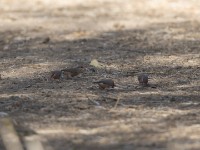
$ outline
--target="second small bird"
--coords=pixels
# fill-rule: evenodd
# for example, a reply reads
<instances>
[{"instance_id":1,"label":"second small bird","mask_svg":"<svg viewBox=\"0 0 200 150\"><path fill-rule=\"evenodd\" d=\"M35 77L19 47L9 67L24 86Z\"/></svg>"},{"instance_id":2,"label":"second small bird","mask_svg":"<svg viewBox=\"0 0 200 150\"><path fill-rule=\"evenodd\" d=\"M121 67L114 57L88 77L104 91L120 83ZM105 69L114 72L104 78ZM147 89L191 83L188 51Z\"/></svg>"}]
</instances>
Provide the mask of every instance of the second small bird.
<instances>
[{"instance_id":1,"label":"second small bird","mask_svg":"<svg viewBox=\"0 0 200 150\"><path fill-rule=\"evenodd\" d=\"M61 70L65 79L65 76L67 78L71 78L76 76L84 72L85 68L82 66L77 66L79 67L71 68L63 69Z\"/></svg>"},{"instance_id":2,"label":"second small bird","mask_svg":"<svg viewBox=\"0 0 200 150\"><path fill-rule=\"evenodd\" d=\"M148 84L148 80L149 78L147 74L141 73L143 74L139 74L138 77L139 84L144 85L142 86L147 86Z\"/></svg>"}]
</instances>

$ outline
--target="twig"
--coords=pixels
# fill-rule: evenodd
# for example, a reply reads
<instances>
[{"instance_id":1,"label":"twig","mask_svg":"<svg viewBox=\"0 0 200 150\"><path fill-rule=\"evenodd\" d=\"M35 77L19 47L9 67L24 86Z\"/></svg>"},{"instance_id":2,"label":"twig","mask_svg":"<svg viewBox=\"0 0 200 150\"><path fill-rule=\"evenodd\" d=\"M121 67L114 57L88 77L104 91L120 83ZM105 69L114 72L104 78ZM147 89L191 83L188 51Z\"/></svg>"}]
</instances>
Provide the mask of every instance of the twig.
<instances>
[{"instance_id":1,"label":"twig","mask_svg":"<svg viewBox=\"0 0 200 150\"><path fill-rule=\"evenodd\" d=\"M15 130L12 122L10 118L6 117L7 118L3 117L5 118L0 118L0 131L1 137L3 141L4 145L6 149L7 150L24 150L19 138Z\"/></svg>"},{"instance_id":2,"label":"twig","mask_svg":"<svg viewBox=\"0 0 200 150\"><path fill-rule=\"evenodd\" d=\"M119 94L116 102L113 109L117 109L116 108L120 100L121 96L120 94Z\"/></svg>"},{"instance_id":3,"label":"twig","mask_svg":"<svg viewBox=\"0 0 200 150\"><path fill-rule=\"evenodd\" d=\"M26 147L27 150L44 150L44 149L38 137L34 135L35 136L28 136L24 138L25 143Z\"/></svg>"},{"instance_id":4,"label":"twig","mask_svg":"<svg viewBox=\"0 0 200 150\"><path fill-rule=\"evenodd\" d=\"M87 99L94 104L98 106L100 106L100 105L97 101L93 100L92 100L87 96L89 95L86 95Z\"/></svg>"}]
</instances>

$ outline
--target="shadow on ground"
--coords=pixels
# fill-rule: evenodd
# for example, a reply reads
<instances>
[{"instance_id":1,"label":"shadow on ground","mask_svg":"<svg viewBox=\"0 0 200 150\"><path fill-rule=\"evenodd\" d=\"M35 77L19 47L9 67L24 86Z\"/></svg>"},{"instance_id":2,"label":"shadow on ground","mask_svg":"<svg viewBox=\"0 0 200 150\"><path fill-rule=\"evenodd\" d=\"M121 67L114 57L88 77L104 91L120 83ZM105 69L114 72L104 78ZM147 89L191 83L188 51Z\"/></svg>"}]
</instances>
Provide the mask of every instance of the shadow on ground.
<instances>
[{"instance_id":1,"label":"shadow on ground","mask_svg":"<svg viewBox=\"0 0 200 150\"><path fill-rule=\"evenodd\" d=\"M104 32L90 38L86 37L87 31L78 31L79 36L79 40L65 40L56 38L59 34L52 35L50 42L46 44L41 43L46 36L34 37L28 37L24 34L18 35L19 31L5 31L0 34L1 52L1 69L2 79L0 82L0 110L8 113L15 119L25 124L33 129L41 136L47 139L45 143L55 148L64 149L136 149L157 149L175 147L181 145L178 143L197 143L196 139L192 139L183 133L177 133L183 130L192 135L196 136L200 131L192 132L191 130L196 128L200 120L199 109L200 107L199 96L200 82L199 78L200 72L199 67L200 54L199 40L196 35L200 29L199 22L186 21L178 23L165 23L153 24L140 29L128 30L118 30L110 32ZM89 65L90 61L94 58L105 65L107 70L102 69L98 70L94 73L88 72L72 80L54 81L48 80L51 70L64 68L82 63ZM92 81L105 77L113 78L118 85L125 88L102 91L93 85ZM156 88L144 87L138 87L136 74L141 72L145 72L149 73L151 78L150 83L156 85ZM113 109L119 96L120 96L120 103L114 111ZM63 133L57 133L61 129ZM55 133L50 132L55 129ZM176 140L178 145L174 144Z\"/></svg>"}]
</instances>

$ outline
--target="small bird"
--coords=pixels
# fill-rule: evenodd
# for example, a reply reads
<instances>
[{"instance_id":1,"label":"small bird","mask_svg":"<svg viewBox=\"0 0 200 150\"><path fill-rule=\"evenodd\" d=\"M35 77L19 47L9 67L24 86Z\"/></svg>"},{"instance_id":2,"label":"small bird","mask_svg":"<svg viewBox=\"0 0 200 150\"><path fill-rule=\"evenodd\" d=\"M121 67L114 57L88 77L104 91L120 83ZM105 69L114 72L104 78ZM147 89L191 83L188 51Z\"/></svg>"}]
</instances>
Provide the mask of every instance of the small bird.
<instances>
[{"instance_id":1,"label":"small bird","mask_svg":"<svg viewBox=\"0 0 200 150\"><path fill-rule=\"evenodd\" d=\"M63 78L63 72L59 70L55 70L57 71L52 71L51 74L51 79L59 79Z\"/></svg>"},{"instance_id":2,"label":"small bird","mask_svg":"<svg viewBox=\"0 0 200 150\"><path fill-rule=\"evenodd\" d=\"M143 74L139 74L138 77L139 84L146 86L148 85L148 80L149 78L147 74L141 73Z\"/></svg>"},{"instance_id":3,"label":"small bird","mask_svg":"<svg viewBox=\"0 0 200 150\"><path fill-rule=\"evenodd\" d=\"M46 37L42 42L42 44L46 44L50 42L50 38L48 37Z\"/></svg>"},{"instance_id":4,"label":"small bird","mask_svg":"<svg viewBox=\"0 0 200 150\"><path fill-rule=\"evenodd\" d=\"M85 70L83 66L79 66L75 68L71 68L63 69L60 71L63 72L64 77L69 78L75 77L76 76L84 72L84 70Z\"/></svg>"},{"instance_id":5,"label":"small bird","mask_svg":"<svg viewBox=\"0 0 200 150\"><path fill-rule=\"evenodd\" d=\"M103 89L110 88L114 88L115 85L113 80L111 79L102 79L102 80L95 82L92 83L96 83L100 86L98 87L103 90Z\"/></svg>"}]
</instances>

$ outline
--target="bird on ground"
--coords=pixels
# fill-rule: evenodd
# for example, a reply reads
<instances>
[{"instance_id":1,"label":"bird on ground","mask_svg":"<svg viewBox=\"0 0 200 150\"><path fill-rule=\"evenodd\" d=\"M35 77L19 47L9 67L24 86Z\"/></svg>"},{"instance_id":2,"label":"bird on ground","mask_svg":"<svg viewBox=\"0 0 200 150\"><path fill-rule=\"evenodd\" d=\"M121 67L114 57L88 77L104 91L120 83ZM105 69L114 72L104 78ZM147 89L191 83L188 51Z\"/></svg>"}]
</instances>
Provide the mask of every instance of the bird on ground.
<instances>
[{"instance_id":1,"label":"bird on ground","mask_svg":"<svg viewBox=\"0 0 200 150\"><path fill-rule=\"evenodd\" d=\"M96 82L92 82L99 85L99 88L103 90L103 89L114 88L115 84L113 80L111 79L103 79L101 80Z\"/></svg>"},{"instance_id":2,"label":"bird on ground","mask_svg":"<svg viewBox=\"0 0 200 150\"><path fill-rule=\"evenodd\" d=\"M144 86L147 86L148 84L148 80L149 78L147 74L143 73L142 73L138 75L138 79L139 83L140 84Z\"/></svg>"},{"instance_id":3,"label":"bird on ground","mask_svg":"<svg viewBox=\"0 0 200 150\"><path fill-rule=\"evenodd\" d=\"M63 74L62 71L58 70L54 71L51 72L51 77L49 78L54 79L59 79L63 78Z\"/></svg>"},{"instance_id":4,"label":"bird on ground","mask_svg":"<svg viewBox=\"0 0 200 150\"><path fill-rule=\"evenodd\" d=\"M63 72L63 76L67 78L71 78L77 76L85 71L85 68L82 66L77 66L79 67L72 68L62 69L61 72Z\"/></svg>"},{"instance_id":5,"label":"bird on ground","mask_svg":"<svg viewBox=\"0 0 200 150\"><path fill-rule=\"evenodd\" d=\"M42 42L42 44L46 44L50 42L50 37L46 37Z\"/></svg>"}]
</instances>

